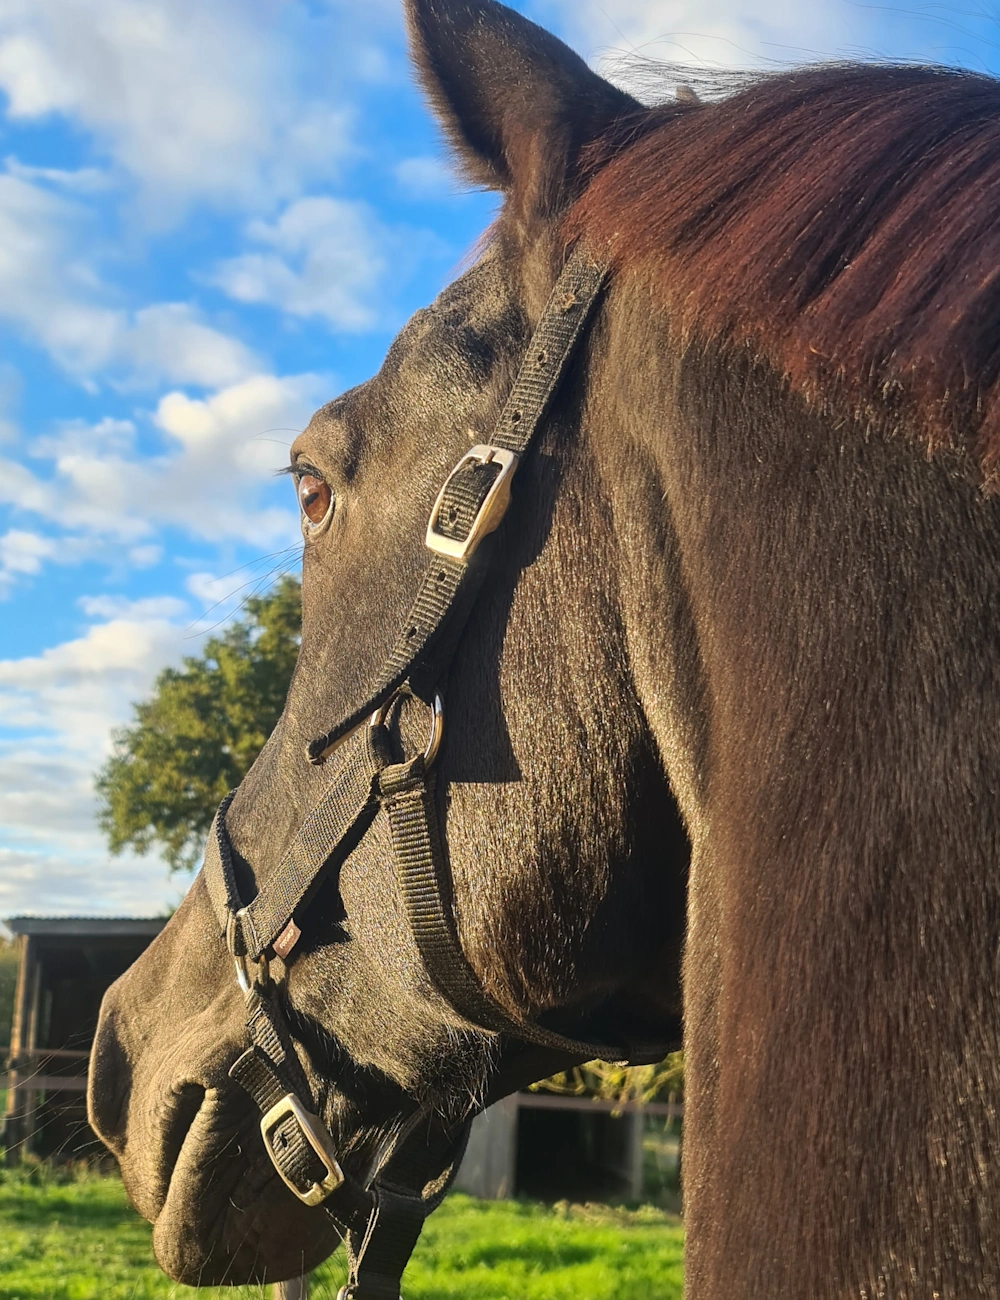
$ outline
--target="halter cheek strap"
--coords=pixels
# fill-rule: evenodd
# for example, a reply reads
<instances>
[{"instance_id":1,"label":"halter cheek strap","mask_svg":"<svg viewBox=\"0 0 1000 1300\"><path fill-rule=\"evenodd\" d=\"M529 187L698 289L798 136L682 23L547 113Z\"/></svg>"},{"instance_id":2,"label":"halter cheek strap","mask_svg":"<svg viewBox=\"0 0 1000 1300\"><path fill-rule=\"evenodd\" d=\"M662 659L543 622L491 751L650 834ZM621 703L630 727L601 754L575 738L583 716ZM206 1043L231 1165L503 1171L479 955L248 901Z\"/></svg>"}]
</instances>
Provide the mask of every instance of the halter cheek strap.
<instances>
[{"instance_id":1,"label":"halter cheek strap","mask_svg":"<svg viewBox=\"0 0 1000 1300\"><path fill-rule=\"evenodd\" d=\"M287 1029L280 992L269 978L270 958L289 959L301 933L299 923L319 882L342 864L378 814L389 821L397 881L423 967L443 1000L471 1027L502 1036L502 1057L486 1105L557 1070L597 1058L633 1063L661 1060L669 1044L578 1040L513 1016L486 992L461 948L450 903L450 877L440 832L433 769L443 727L441 685L487 569L479 543L497 528L509 504L511 483L522 458L529 452L602 289L607 271L579 249L568 260L545 309L491 443L474 447L456 464L433 505L425 541L431 555L412 606L385 663L360 704L308 747L309 761L320 765L336 753L327 790L307 816L279 865L267 874L252 901L241 898L225 819L232 795L221 805L207 843L204 870L206 885L246 999L249 1048L229 1071L262 1110L261 1133L270 1159L290 1190L307 1205L323 1208L347 1238L351 1275L341 1300L398 1300L399 1281L425 1218L441 1201L458 1167L472 1119L451 1128L433 1117L419 1115L368 1187L344 1174ZM394 698L403 691L429 703L433 717L427 752L406 763L395 763L387 723Z\"/></svg>"},{"instance_id":2,"label":"halter cheek strap","mask_svg":"<svg viewBox=\"0 0 1000 1300\"><path fill-rule=\"evenodd\" d=\"M490 443L477 445L464 454L446 480L432 509L424 543L431 553L414 601L382 668L357 706L308 746L309 761L322 762L337 743L387 701L407 681L423 699L431 697L424 692L442 679L442 659L447 659L468 616L486 570L477 553L484 538L498 527L509 504L512 484L521 460L529 453L598 300L607 276L607 268L596 262L579 246L568 260L545 307Z\"/></svg>"}]
</instances>

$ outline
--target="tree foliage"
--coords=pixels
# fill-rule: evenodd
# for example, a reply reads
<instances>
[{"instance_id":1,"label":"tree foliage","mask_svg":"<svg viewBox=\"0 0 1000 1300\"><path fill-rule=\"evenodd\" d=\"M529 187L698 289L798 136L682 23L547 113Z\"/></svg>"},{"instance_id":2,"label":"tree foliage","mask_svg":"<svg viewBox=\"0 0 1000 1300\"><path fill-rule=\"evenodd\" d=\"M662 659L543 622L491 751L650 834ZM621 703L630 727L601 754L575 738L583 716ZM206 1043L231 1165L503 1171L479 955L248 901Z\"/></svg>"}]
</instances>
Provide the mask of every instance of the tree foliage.
<instances>
[{"instance_id":1,"label":"tree foliage","mask_svg":"<svg viewBox=\"0 0 1000 1300\"><path fill-rule=\"evenodd\" d=\"M185 658L180 668L168 668L158 676L151 698L134 706L134 724L115 731L113 754L96 779L100 802L99 823L114 854L129 847L143 855L157 845L173 870L189 869L200 861L204 838L220 800L244 778L281 714L298 653L301 621L301 594L299 580L286 575L267 596L246 601L246 616L206 642L202 656Z\"/></svg>"},{"instance_id":2,"label":"tree foliage","mask_svg":"<svg viewBox=\"0 0 1000 1300\"><path fill-rule=\"evenodd\" d=\"M626 1067L598 1061L564 1072L535 1085L532 1090L551 1092L559 1095L589 1097L620 1102L638 1102L644 1104L656 1101L683 1101L684 1089L684 1062L683 1051L671 1053L662 1063L646 1066Z\"/></svg>"}]
</instances>

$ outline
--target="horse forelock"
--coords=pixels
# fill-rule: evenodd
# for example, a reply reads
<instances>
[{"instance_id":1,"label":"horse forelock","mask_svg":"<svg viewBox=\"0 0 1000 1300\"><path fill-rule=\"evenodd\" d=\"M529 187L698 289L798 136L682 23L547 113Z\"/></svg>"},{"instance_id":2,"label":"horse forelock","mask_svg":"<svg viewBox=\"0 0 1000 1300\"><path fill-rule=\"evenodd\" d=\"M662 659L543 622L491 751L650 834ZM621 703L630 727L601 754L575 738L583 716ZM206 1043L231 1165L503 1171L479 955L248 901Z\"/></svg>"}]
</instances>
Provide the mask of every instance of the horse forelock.
<instances>
[{"instance_id":1,"label":"horse forelock","mask_svg":"<svg viewBox=\"0 0 1000 1300\"><path fill-rule=\"evenodd\" d=\"M988 77L924 67L831 65L765 78L722 101L683 111L650 109L645 122L631 122L629 136L605 151L612 155L567 218L567 233L608 249L615 271L640 275L651 284L682 346L696 340L750 346L814 404L915 436L931 451L959 447L975 457L987 492L1000 488L1000 147L1000 82Z\"/></svg>"}]
</instances>

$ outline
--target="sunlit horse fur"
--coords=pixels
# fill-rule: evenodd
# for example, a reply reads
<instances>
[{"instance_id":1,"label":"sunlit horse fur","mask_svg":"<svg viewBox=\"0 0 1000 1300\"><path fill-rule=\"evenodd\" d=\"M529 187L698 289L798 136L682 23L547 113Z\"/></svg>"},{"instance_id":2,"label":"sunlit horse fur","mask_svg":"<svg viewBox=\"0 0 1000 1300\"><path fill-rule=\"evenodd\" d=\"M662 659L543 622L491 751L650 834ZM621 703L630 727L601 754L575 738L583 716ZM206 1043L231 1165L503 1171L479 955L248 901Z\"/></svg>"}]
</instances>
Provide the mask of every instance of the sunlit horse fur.
<instances>
[{"instance_id":1,"label":"sunlit horse fur","mask_svg":"<svg viewBox=\"0 0 1000 1300\"><path fill-rule=\"evenodd\" d=\"M762 79L725 101L647 109L599 78L559 42L491 0L407 0L414 57L437 114L472 179L506 195L480 261L402 331L377 378L323 408L293 447L293 462L324 476L337 498L332 527L305 550L303 650L284 716L228 814L247 884L267 875L327 779L303 760L303 746L361 699L404 619L423 562L422 535L436 491L464 449L488 436L568 247L581 239L612 266L611 283L498 538L496 564L454 660L439 788L462 944L487 989L511 1011L570 1028L581 1014L679 1028L679 945L685 931L687 1289L690 1300L969 1300L1000 1295L1000 506L1000 88L990 79L918 68L827 67ZM168 1271L186 1282L288 1275L326 1255L335 1242L320 1213L297 1206L266 1163L250 1104L226 1077L243 1044L242 1002L202 885L197 883L164 934L107 998L94 1056L91 1107ZM359 1177L387 1135L419 1105L460 1113L479 1097L493 1057L489 1036L463 1025L428 985L406 924L379 822L309 912L304 947L288 971L288 998L333 1138Z\"/></svg>"}]
</instances>

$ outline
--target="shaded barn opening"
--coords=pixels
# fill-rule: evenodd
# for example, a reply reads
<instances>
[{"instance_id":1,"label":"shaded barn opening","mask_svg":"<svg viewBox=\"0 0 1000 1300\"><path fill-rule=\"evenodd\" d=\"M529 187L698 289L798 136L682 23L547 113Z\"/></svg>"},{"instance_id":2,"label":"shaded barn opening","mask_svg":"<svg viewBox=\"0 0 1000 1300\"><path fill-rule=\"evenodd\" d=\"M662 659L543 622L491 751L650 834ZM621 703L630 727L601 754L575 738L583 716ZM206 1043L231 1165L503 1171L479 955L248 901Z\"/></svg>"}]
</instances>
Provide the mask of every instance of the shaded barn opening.
<instances>
[{"instance_id":1,"label":"shaded barn opening","mask_svg":"<svg viewBox=\"0 0 1000 1300\"><path fill-rule=\"evenodd\" d=\"M86 1084L88 1060L104 992L141 954L166 923L166 918L140 919L46 918L16 917L5 922L17 941L18 965L7 1079L0 1078L8 1091L3 1134L7 1164L15 1164L28 1152L41 1158L68 1159L104 1151L86 1121Z\"/></svg>"},{"instance_id":2,"label":"shaded barn opening","mask_svg":"<svg viewBox=\"0 0 1000 1300\"><path fill-rule=\"evenodd\" d=\"M642 1123L640 1115L615 1115L606 1112L588 1113L580 1110L521 1108L518 1116L515 1193L519 1197L550 1202L566 1199L576 1202L596 1201L639 1200L642 1196L642 1155L641 1151Z\"/></svg>"},{"instance_id":3,"label":"shaded barn opening","mask_svg":"<svg viewBox=\"0 0 1000 1300\"><path fill-rule=\"evenodd\" d=\"M498 1103L476 1119L455 1188L484 1199L522 1198L552 1202L628 1202L651 1201L679 1209L680 1136L683 1117L683 1103L621 1103L540 1093L519 1093Z\"/></svg>"}]
</instances>

